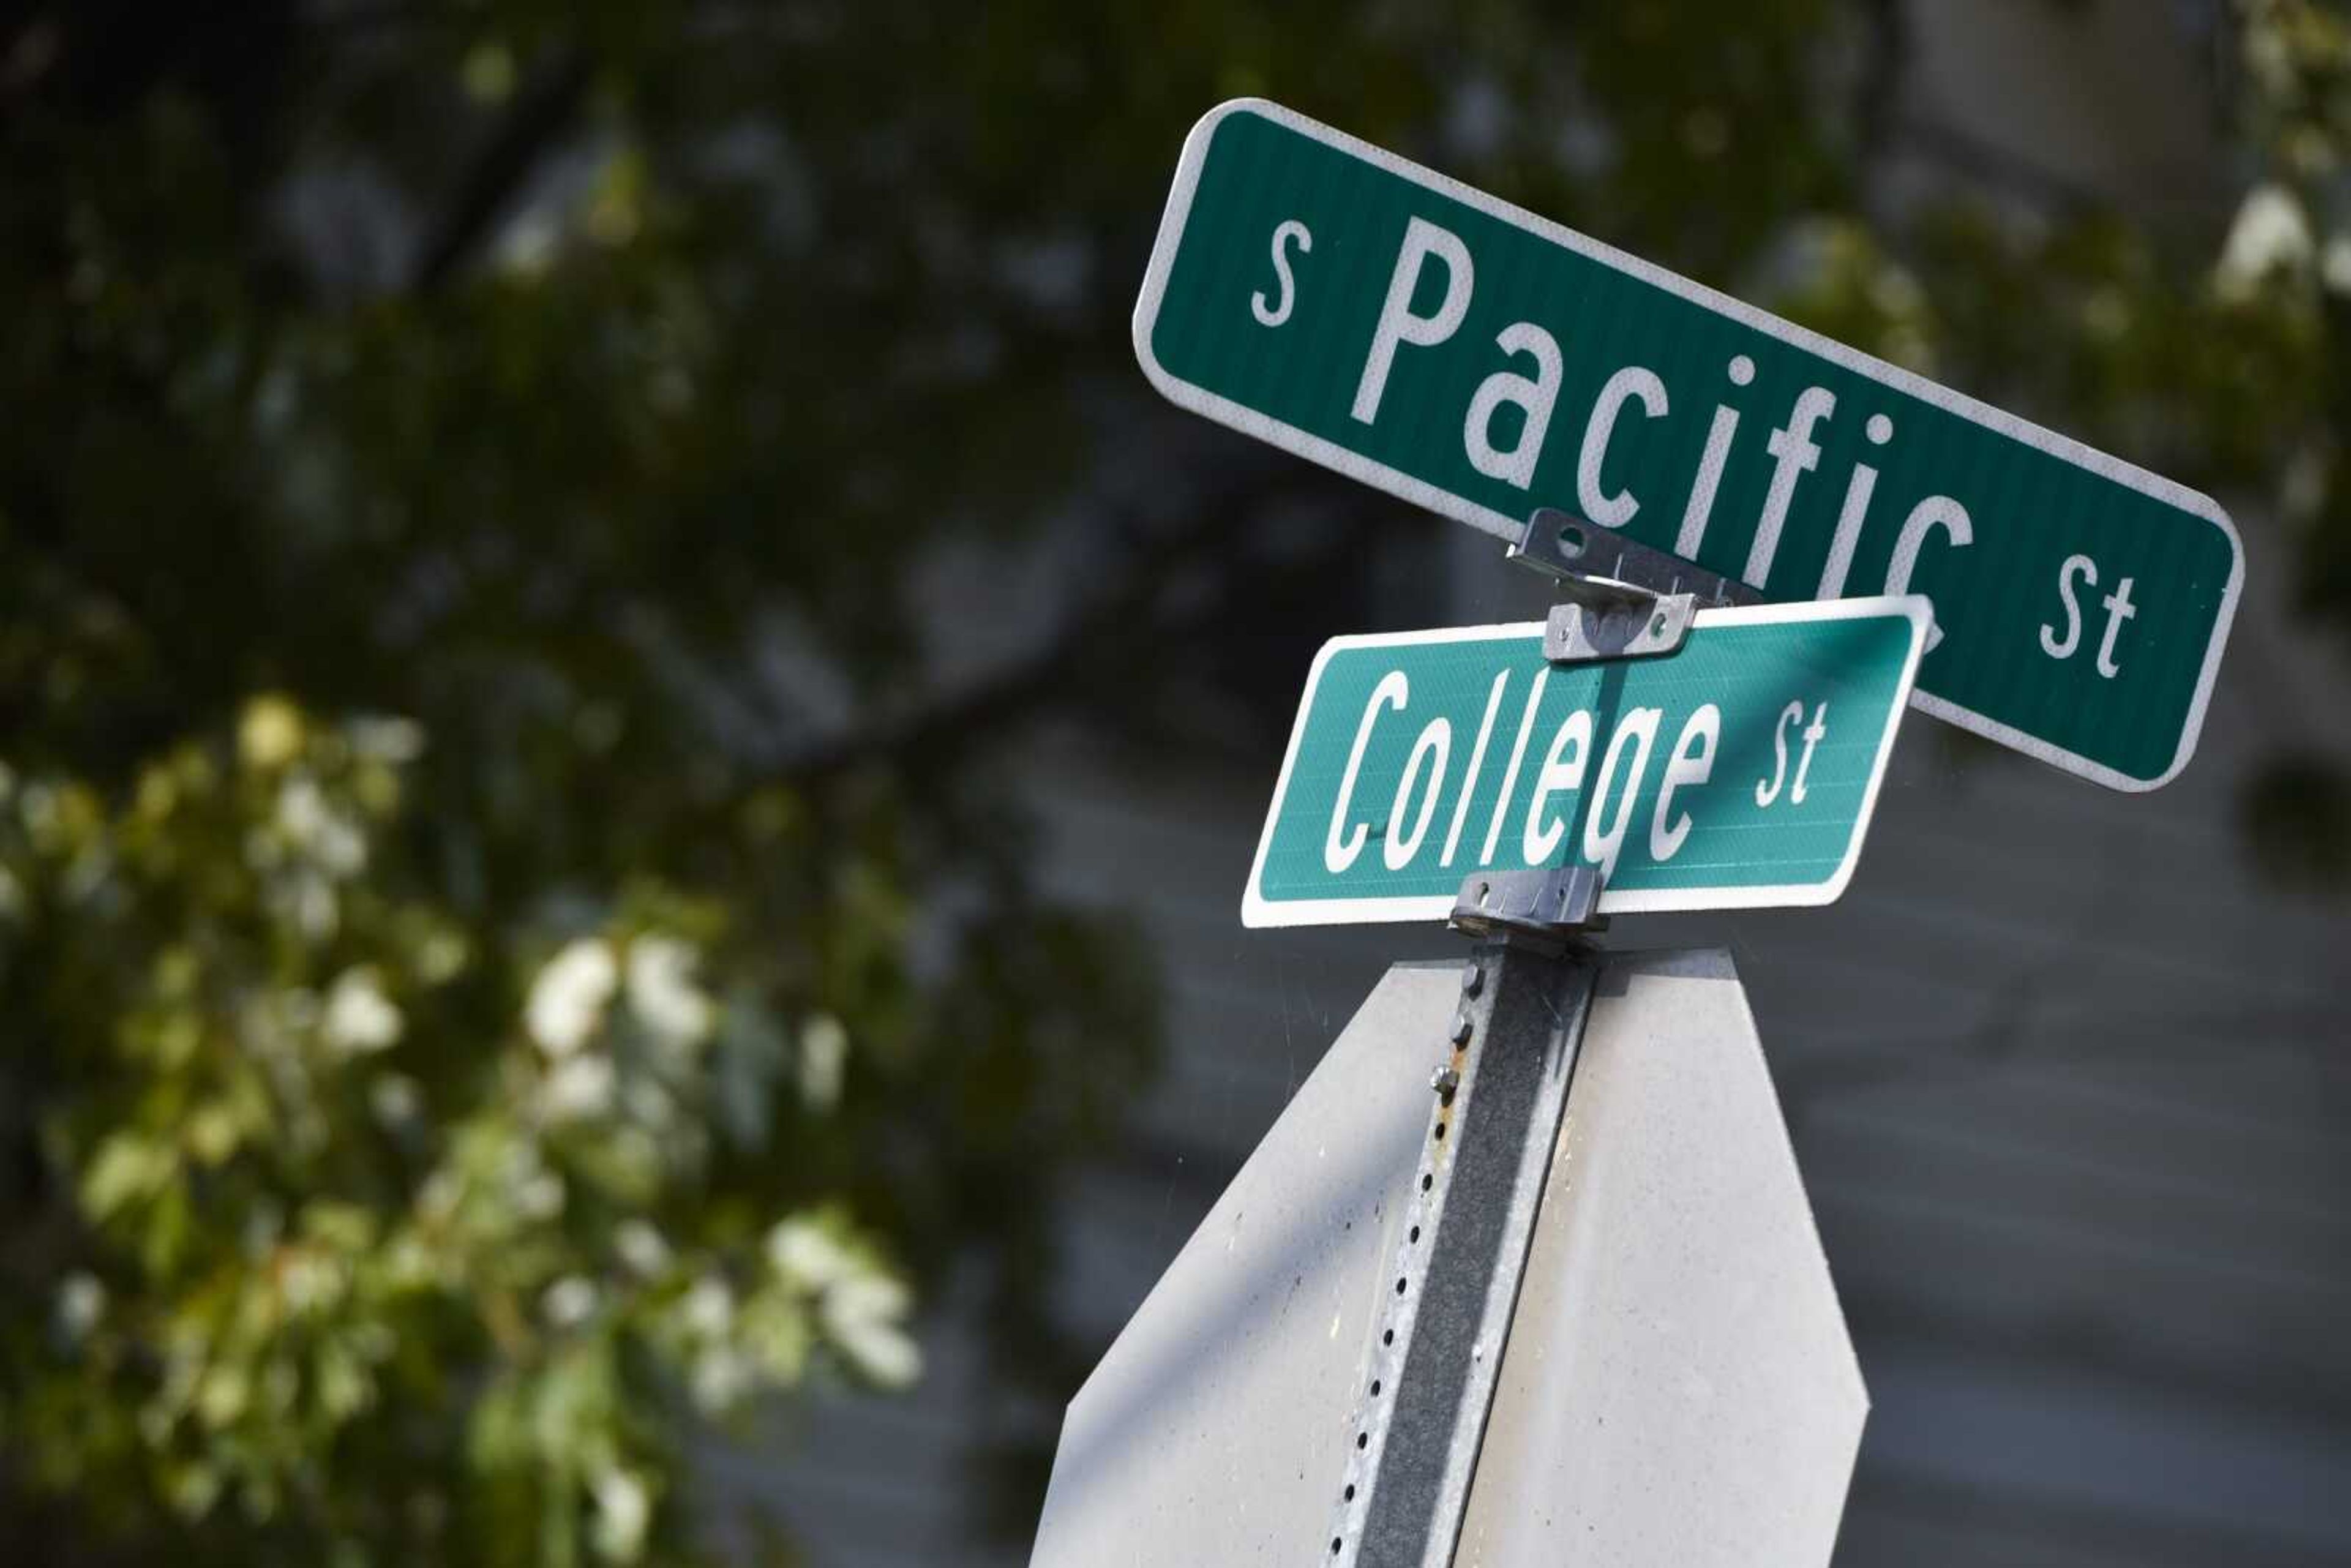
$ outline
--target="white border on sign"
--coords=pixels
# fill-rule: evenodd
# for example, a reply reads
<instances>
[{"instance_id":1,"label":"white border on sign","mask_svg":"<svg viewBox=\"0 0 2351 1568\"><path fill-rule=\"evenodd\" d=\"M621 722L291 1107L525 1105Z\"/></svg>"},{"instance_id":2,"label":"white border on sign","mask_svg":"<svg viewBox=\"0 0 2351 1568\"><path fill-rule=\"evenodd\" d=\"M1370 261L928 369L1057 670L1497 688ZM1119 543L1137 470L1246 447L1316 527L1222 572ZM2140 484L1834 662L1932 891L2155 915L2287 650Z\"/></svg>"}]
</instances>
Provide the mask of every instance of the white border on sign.
<instances>
[{"instance_id":1,"label":"white border on sign","mask_svg":"<svg viewBox=\"0 0 2351 1568\"><path fill-rule=\"evenodd\" d=\"M1844 894L1858 862L1933 617L1926 596L1911 595L1701 610L1693 620L1692 636L1710 628L1905 616L1912 631L1894 696L1844 858L1835 873L1823 882L1796 884L1614 891L1603 886L1596 911L1603 915L1829 904ZM1455 906L1454 894L1269 901L1259 894L1260 881L1316 692L1331 657L1343 650L1542 637L1543 622L1520 623L1336 637L1324 644L1311 664L1245 889L1241 913L1244 927L1259 928L1447 919Z\"/></svg>"},{"instance_id":2,"label":"white border on sign","mask_svg":"<svg viewBox=\"0 0 2351 1568\"><path fill-rule=\"evenodd\" d=\"M2139 779L1929 693L1915 693L1911 702L1921 710L2094 781L2125 792L2152 791L2176 778L2194 754L2242 583L2244 550L2232 519L2207 496L1786 320L1263 99L1227 100L1204 115L1186 137L1133 319L1132 333L1138 361L1155 387L1176 404L1506 540L1517 540L1526 522L1443 490L1268 415L1175 378L1155 359L1149 342L1214 130L1227 115L1252 112L1734 320L2203 519L2220 528L2231 545L2231 571L2174 758L2160 777Z\"/></svg>"}]
</instances>

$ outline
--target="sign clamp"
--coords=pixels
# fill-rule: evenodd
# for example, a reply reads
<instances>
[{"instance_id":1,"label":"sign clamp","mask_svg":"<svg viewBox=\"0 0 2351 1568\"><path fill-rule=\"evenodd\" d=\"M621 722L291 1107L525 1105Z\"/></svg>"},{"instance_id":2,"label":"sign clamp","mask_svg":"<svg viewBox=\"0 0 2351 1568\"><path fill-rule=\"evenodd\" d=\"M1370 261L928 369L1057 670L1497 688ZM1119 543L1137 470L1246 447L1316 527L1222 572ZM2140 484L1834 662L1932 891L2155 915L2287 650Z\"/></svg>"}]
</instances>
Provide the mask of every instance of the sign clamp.
<instances>
[{"instance_id":1,"label":"sign clamp","mask_svg":"<svg viewBox=\"0 0 2351 1568\"><path fill-rule=\"evenodd\" d=\"M1536 509L1520 537L1506 552L1508 559L1552 579L1563 597L1547 618L1542 653L1552 664L1573 664L1668 654L1680 649L1698 608L1761 603L1763 596L1737 579L1724 578L1669 554L1584 522L1556 507Z\"/></svg>"},{"instance_id":2,"label":"sign clamp","mask_svg":"<svg viewBox=\"0 0 2351 1568\"><path fill-rule=\"evenodd\" d=\"M1595 913L1602 882L1596 867L1581 864L1562 867L1474 874L1465 881L1448 921L1451 929L1494 941L1514 940L1556 952L1573 942L1604 932L1609 919Z\"/></svg>"}]
</instances>

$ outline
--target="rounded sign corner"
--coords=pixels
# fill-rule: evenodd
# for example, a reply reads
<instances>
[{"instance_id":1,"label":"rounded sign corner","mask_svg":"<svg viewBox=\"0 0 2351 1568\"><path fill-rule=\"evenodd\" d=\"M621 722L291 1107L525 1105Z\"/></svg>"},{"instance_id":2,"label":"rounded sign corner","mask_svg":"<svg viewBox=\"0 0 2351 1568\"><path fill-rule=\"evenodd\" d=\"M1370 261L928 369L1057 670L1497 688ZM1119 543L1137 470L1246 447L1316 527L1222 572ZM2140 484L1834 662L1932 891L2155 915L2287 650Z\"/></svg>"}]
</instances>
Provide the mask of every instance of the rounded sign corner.
<instances>
[{"instance_id":1,"label":"rounded sign corner","mask_svg":"<svg viewBox=\"0 0 2351 1568\"><path fill-rule=\"evenodd\" d=\"M2232 559L2231 580L2232 584L2242 577L2244 554L2241 534L2231 515L2213 497L2207 493L2179 486L2171 498L2180 509L2209 522L2218 528L2230 545Z\"/></svg>"},{"instance_id":2,"label":"rounded sign corner","mask_svg":"<svg viewBox=\"0 0 2351 1568\"><path fill-rule=\"evenodd\" d=\"M1153 293L1139 302L1131 319L1131 340L1136 359L1147 380L1162 396L1180 407L1190 407L1189 389L1172 376L1159 361L1151 340L1157 319L1158 297Z\"/></svg>"},{"instance_id":3,"label":"rounded sign corner","mask_svg":"<svg viewBox=\"0 0 2351 1568\"><path fill-rule=\"evenodd\" d=\"M1207 110L1195 121L1186 137L1186 152L1195 138L1204 141L1223 120L1238 113L1253 113L1278 123L1288 123L1293 112L1259 95L1244 94L1222 100Z\"/></svg>"},{"instance_id":4,"label":"rounded sign corner","mask_svg":"<svg viewBox=\"0 0 2351 1568\"><path fill-rule=\"evenodd\" d=\"M1831 877L1813 890L1811 895L1792 901L1798 907L1824 907L1839 902L1847 891L1857 871L1865 843L1861 835L1856 835L1846 856Z\"/></svg>"},{"instance_id":5,"label":"rounded sign corner","mask_svg":"<svg viewBox=\"0 0 2351 1568\"><path fill-rule=\"evenodd\" d=\"M2189 727L2183 731L2181 742L2171 761L2163 772L2152 778L2142 779L2116 772L2111 779L2102 780L2119 792L2134 794L2150 793L2169 784L2182 773L2194 757L2200 737L2202 715L2199 712Z\"/></svg>"},{"instance_id":6,"label":"rounded sign corner","mask_svg":"<svg viewBox=\"0 0 2351 1568\"><path fill-rule=\"evenodd\" d=\"M1332 660L1354 639L1345 634L1339 634L1327 639L1319 646L1311 658L1306 674L1301 702L1310 699Z\"/></svg>"},{"instance_id":7,"label":"rounded sign corner","mask_svg":"<svg viewBox=\"0 0 2351 1568\"><path fill-rule=\"evenodd\" d=\"M1928 595L1919 592L1886 596L1884 602L1891 612L1904 616L1910 622L1912 642L1910 658L1914 682L1917 664L1924 658L1928 640L1936 623L1932 601Z\"/></svg>"}]
</instances>

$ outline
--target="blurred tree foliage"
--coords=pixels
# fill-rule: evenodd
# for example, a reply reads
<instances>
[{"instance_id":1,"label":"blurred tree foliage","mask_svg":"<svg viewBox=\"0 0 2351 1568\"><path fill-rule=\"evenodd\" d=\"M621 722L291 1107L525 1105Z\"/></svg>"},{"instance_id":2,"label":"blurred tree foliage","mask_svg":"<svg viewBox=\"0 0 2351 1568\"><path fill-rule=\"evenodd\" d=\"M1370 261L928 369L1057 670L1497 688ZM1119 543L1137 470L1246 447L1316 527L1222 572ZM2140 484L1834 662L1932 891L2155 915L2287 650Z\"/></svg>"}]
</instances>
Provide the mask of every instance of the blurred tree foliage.
<instances>
[{"instance_id":1,"label":"blurred tree foliage","mask_svg":"<svg viewBox=\"0 0 2351 1568\"><path fill-rule=\"evenodd\" d=\"M0 1511L61 1555L173 1554L191 1563L684 1561L712 1544L685 1456L697 1427L819 1381L901 1385L919 1373L911 1304L960 1270L979 1281L997 1375L1053 1401L1082 1365L1050 1313L1053 1199L1152 1057L1153 980L1129 931L1039 897L992 747L1122 647L1138 680L1218 625L1156 592L1175 567L1235 570L1286 471L1212 435L1215 472L1132 472L1180 440L1130 365L1123 319L1182 130L1217 99L1260 91L2171 473L2275 504L2314 617L2351 623L2351 29L2339 5L2270 0L2210 10L2244 199L2203 232L2158 232L2095 203L1948 194L1891 211L1872 188L1905 44L1892 0L1694 0L1588 7L1128 6L317 1L165 9L99 0L0 28ZM1173 497L1046 659L975 682L938 669L904 562L962 541L1013 541L1123 486ZM2339 763L2295 756L2251 797L2264 853L2292 870L2349 841Z\"/></svg>"}]
</instances>

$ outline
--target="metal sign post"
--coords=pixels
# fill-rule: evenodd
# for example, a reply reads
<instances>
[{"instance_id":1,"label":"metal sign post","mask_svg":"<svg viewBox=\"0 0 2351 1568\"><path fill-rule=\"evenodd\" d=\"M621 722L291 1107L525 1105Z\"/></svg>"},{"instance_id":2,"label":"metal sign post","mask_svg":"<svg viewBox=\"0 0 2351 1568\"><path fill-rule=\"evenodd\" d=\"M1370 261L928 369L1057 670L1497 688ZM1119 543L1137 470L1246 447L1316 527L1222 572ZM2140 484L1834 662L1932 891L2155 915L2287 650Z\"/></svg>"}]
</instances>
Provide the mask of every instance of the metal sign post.
<instances>
[{"instance_id":1,"label":"metal sign post","mask_svg":"<svg viewBox=\"0 0 2351 1568\"><path fill-rule=\"evenodd\" d=\"M1374 1351L1359 1396L1353 1445L1339 1485L1329 1559L1340 1568L1442 1568L1452 1561L1597 969L1572 940L1591 918L1597 875L1577 871L1470 881L1457 924L1488 934L1462 970L1460 1007L1447 1029L1449 1049L1436 1071L1426 1159L1405 1216Z\"/></svg>"}]
</instances>

